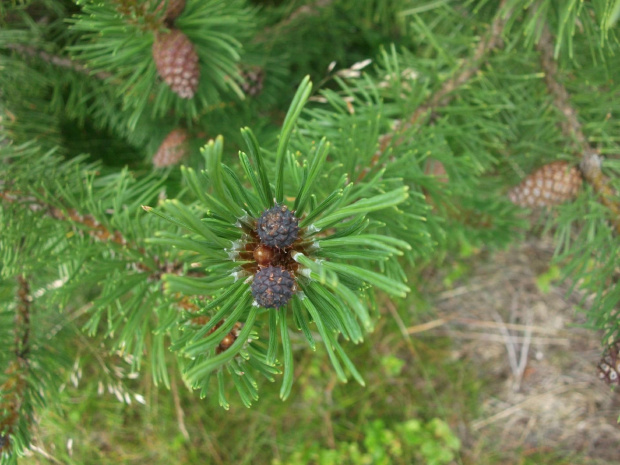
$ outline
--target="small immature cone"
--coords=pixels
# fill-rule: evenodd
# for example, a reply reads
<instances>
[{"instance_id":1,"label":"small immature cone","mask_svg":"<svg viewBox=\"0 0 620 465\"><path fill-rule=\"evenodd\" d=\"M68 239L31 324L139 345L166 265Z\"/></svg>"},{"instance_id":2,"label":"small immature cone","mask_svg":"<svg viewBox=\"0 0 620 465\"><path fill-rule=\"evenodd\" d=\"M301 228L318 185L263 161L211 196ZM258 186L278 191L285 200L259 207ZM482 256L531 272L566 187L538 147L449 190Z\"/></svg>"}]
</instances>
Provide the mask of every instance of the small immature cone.
<instances>
[{"instance_id":1,"label":"small immature cone","mask_svg":"<svg viewBox=\"0 0 620 465\"><path fill-rule=\"evenodd\" d=\"M253 67L249 68L240 70L240 74L243 79L241 86L242 89L245 94L251 97L254 97L258 95L262 92L264 80L264 70L259 67Z\"/></svg>"},{"instance_id":2,"label":"small immature cone","mask_svg":"<svg viewBox=\"0 0 620 465\"><path fill-rule=\"evenodd\" d=\"M445 169L444 165L440 161L433 159L428 158L424 171L425 175L431 175L436 177L439 182L445 183L449 183L449 178Z\"/></svg>"},{"instance_id":3,"label":"small immature cone","mask_svg":"<svg viewBox=\"0 0 620 465\"><path fill-rule=\"evenodd\" d=\"M446 184L449 183L449 178L446 171L443 163L436 159L428 158L424 170L424 174L426 175L435 177L436 181L442 184ZM426 188L424 187L422 191L428 204L434 207L436 206L434 201Z\"/></svg>"},{"instance_id":4,"label":"small immature cone","mask_svg":"<svg viewBox=\"0 0 620 465\"><path fill-rule=\"evenodd\" d=\"M235 341L236 341L243 326L243 324L239 322L236 322L233 327L231 331L221 340L219 345L216 348L216 354L220 354L230 348Z\"/></svg>"},{"instance_id":5,"label":"small immature cone","mask_svg":"<svg viewBox=\"0 0 620 465\"><path fill-rule=\"evenodd\" d=\"M188 134L185 129L178 128L173 130L169 133L161 144L153 159L153 165L156 167L161 168L177 164L187 153L187 144Z\"/></svg>"},{"instance_id":6,"label":"small immature cone","mask_svg":"<svg viewBox=\"0 0 620 465\"><path fill-rule=\"evenodd\" d=\"M508 194L510 201L516 205L523 207L541 207L561 204L574 198L577 194L582 184L582 179L580 171L575 167L570 165L565 161L557 161L543 166L525 178L521 183L510 190Z\"/></svg>"},{"instance_id":7,"label":"small immature cone","mask_svg":"<svg viewBox=\"0 0 620 465\"><path fill-rule=\"evenodd\" d=\"M152 51L153 57L159 74L162 78L179 97L187 99L192 99L198 87L200 75L199 60L194 45L182 31L173 29L166 33L156 33Z\"/></svg>"},{"instance_id":8,"label":"small immature cone","mask_svg":"<svg viewBox=\"0 0 620 465\"><path fill-rule=\"evenodd\" d=\"M612 385L620 386L620 341L608 347L603 357L598 365L599 378L607 383L607 384Z\"/></svg>"},{"instance_id":9,"label":"small immature cone","mask_svg":"<svg viewBox=\"0 0 620 465\"><path fill-rule=\"evenodd\" d=\"M165 15L165 19L169 21L174 21L182 13L184 9L186 4L186 0L161 0L156 10L159 11L166 6Z\"/></svg>"}]
</instances>

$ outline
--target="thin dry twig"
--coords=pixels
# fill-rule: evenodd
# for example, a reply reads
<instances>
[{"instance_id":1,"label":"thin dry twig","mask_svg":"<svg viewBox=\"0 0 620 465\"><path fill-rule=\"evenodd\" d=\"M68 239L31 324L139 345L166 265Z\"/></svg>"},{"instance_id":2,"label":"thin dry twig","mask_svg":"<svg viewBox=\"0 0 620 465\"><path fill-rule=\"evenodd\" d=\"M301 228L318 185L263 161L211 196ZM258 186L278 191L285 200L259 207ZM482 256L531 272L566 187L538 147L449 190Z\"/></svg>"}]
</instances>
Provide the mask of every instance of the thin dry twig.
<instances>
[{"instance_id":1,"label":"thin dry twig","mask_svg":"<svg viewBox=\"0 0 620 465\"><path fill-rule=\"evenodd\" d=\"M173 398L177 419L178 426L183 436L187 440L191 439L185 423L185 413L181 405L176 379L173 379L173 381L171 384L171 390Z\"/></svg>"},{"instance_id":2,"label":"thin dry twig","mask_svg":"<svg viewBox=\"0 0 620 465\"><path fill-rule=\"evenodd\" d=\"M441 318L413 326L406 329L406 333L410 335L413 334L424 332L440 327L455 319L455 316L450 318Z\"/></svg>"},{"instance_id":3,"label":"thin dry twig","mask_svg":"<svg viewBox=\"0 0 620 465\"><path fill-rule=\"evenodd\" d=\"M575 390L579 388L589 388L589 383L577 383L579 384L563 385L559 386L556 388L538 395L529 397L523 401L499 412L485 419L474 421L471 425L473 430L477 431L497 421L508 417L524 408L529 404L533 404L547 397L555 396L566 391Z\"/></svg>"},{"instance_id":4,"label":"thin dry twig","mask_svg":"<svg viewBox=\"0 0 620 465\"><path fill-rule=\"evenodd\" d=\"M553 335L564 334L565 332L557 329L545 327L502 322L503 326L509 330L522 331L530 331L534 333L537 333ZM455 322L471 326L491 328L497 329L499 325L495 322L490 321L476 320L468 318L455 318Z\"/></svg>"},{"instance_id":5,"label":"thin dry twig","mask_svg":"<svg viewBox=\"0 0 620 465\"><path fill-rule=\"evenodd\" d=\"M493 316L497 323L505 345L508 356L510 366L514 376L516 375L518 368L516 349L515 344L517 343L511 337L510 333L505 327L502 319L500 315L494 309Z\"/></svg>"},{"instance_id":6,"label":"thin dry twig","mask_svg":"<svg viewBox=\"0 0 620 465\"><path fill-rule=\"evenodd\" d=\"M388 299L386 302L386 306L396 322L399 328L401 334L413 359L418 359L419 357L417 352L413 344L412 340L411 335L398 312L394 304Z\"/></svg>"},{"instance_id":7,"label":"thin dry twig","mask_svg":"<svg viewBox=\"0 0 620 465\"><path fill-rule=\"evenodd\" d=\"M429 331L443 326L450 323L454 324L493 329L499 329L500 325L497 321L491 321L479 320L452 315L433 320L406 328L407 334L414 334ZM501 325L509 330L528 332L552 335L562 335L567 336L566 331L562 331L557 329L538 326L502 322Z\"/></svg>"},{"instance_id":8,"label":"thin dry twig","mask_svg":"<svg viewBox=\"0 0 620 465\"><path fill-rule=\"evenodd\" d=\"M517 367L517 374L513 388L515 391L519 391L521 386L526 367L527 367L530 344L532 340L532 331L530 326L531 318L531 312L529 308L526 314L527 324L527 328L525 332L523 345L522 343L520 353L520 358Z\"/></svg>"},{"instance_id":9,"label":"thin dry twig","mask_svg":"<svg viewBox=\"0 0 620 465\"><path fill-rule=\"evenodd\" d=\"M482 290L488 287L493 285L493 282L485 282L478 284L471 284L458 287L444 291L440 292L435 298L436 301L440 301L449 299L463 295L468 294Z\"/></svg>"},{"instance_id":10,"label":"thin dry twig","mask_svg":"<svg viewBox=\"0 0 620 465\"><path fill-rule=\"evenodd\" d=\"M506 338L499 334L495 334L480 332L447 330L445 331L440 331L440 334L445 334L454 339L465 339L498 343L505 344ZM515 343L525 343L528 339L530 344L545 345L553 345L565 347L570 347L572 339L566 338L541 337L531 336L526 338L525 336L511 336L512 341Z\"/></svg>"},{"instance_id":11,"label":"thin dry twig","mask_svg":"<svg viewBox=\"0 0 620 465\"><path fill-rule=\"evenodd\" d=\"M526 325L525 334L521 346L517 347L518 342L515 337L507 328L502 318L497 311L493 311L493 316L504 339L504 343L507 351L510 365L513 376L513 390L517 393L520 389L521 383L527 364L530 344L532 340L532 331L529 324L531 321L531 314L528 309L527 318L528 325ZM514 315L518 306L517 298L518 294L514 294L511 305L511 315ZM519 353L517 358L517 350Z\"/></svg>"},{"instance_id":12,"label":"thin dry twig","mask_svg":"<svg viewBox=\"0 0 620 465\"><path fill-rule=\"evenodd\" d=\"M30 450L39 454L45 458L47 460L52 462L56 464L62 464L64 463L53 456L42 447L35 445L30 445Z\"/></svg>"}]
</instances>

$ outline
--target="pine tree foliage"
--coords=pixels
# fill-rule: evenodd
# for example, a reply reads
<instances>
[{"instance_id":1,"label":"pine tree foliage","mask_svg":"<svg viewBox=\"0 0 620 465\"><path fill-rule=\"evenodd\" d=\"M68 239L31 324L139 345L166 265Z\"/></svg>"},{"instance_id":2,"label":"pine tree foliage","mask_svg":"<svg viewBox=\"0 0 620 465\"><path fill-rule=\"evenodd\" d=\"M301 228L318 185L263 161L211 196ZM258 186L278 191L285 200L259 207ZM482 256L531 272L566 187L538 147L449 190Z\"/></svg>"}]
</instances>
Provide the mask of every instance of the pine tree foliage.
<instances>
[{"instance_id":1,"label":"pine tree foliage","mask_svg":"<svg viewBox=\"0 0 620 465\"><path fill-rule=\"evenodd\" d=\"M175 98L170 88L158 81L152 53L152 45L156 35L163 32L166 27L163 9L158 9L158 2L84 2L81 13L74 18L70 31L80 38L68 48L72 57L85 63L92 72L106 73L106 83L116 85L117 96L122 98L123 110L131 109L128 125L132 129L144 111L153 116L161 116L171 110L179 114L194 117L202 110L219 101L219 94L222 89L231 88L242 94L235 82L239 79L236 64L239 60L239 39L247 36L251 26L251 13L240 1L222 2L214 1L190 2L179 17L174 22L174 28L187 36L196 49L201 61L201 87L197 94L199 98L186 101Z\"/></svg>"},{"instance_id":2,"label":"pine tree foliage","mask_svg":"<svg viewBox=\"0 0 620 465\"><path fill-rule=\"evenodd\" d=\"M139 369L143 354L144 338L151 336L155 323L152 311L156 303L163 305L158 281L151 276L162 267L173 268L172 264L161 265L157 256L147 257L138 245L153 231L152 219L141 217L137 222L135 216L140 204L157 197L162 182L150 176L136 182L127 171L100 177L96 164L86 164L83 157L66 161L52 152L42 153L33 143L20 146L7 145L2 149L3 177L3 223L5 227L1 246L3 295L7 302L2 315L7 318L15 314L14 322L3 327L16 335L2 340L7 344L5 382L20 389L13 397L19 405L19 421L3 425L3 433L11 437L11 446L18 452L28 444L27 424L31 419L32 404L46 401L40 393L54 392L54 388L44 389L48 385L57 387L62 382L56 378L60 369L69 365L69 355L61 350L64 338L76 337L76 328L66 312L78 305L75 296L83 296L83 289L93 289L98 296L85 305L91 316L84 329L93 333L99 329L114 341L112 346L132 356L134 371ZM21 293L27 303L31 324L25 325L19 300L9 299ZM3 413L9 417L14 410L10 403L3 406ZM166 372L156 372L156 379L166 379ZM30 291L19 291L21 281ZM122 301L123 311L117 311Z\"/></svg>"},{"instance_id":3,"label":"pine tree foliage","mask_svg":"<svg viewBox=\"0 0 620 465\"><path fill-rule=\"evenodd\" d=\"M206 168L201 177L189 167L183 170L186 182L199 201L194 211L176 200L165 200L162 211L143 207L191 233L181 237L164 232L149 242L194 252L186 258L197 273L206 266L206 276L163 276L167 294L210 296L206 304L183 318L190 323L200 316L208 316L208 322L202 326L189 324L172 342L172 348L189 358L184 373L189 384L206 395L210 374L226 364L226 370L217 371L218 379L227 371L232 377L244 403L249 406L258 396L255 375L262 373L271 376L282 345L284 369L281 397L288 398L293 382L293 370L286 308L262 308L253 297L250 286L259 268L270 266L282 267L294 274L297 288L291 303L292 318L314 349L315 341L307 325L310 320L315 324L339 378L346 382L345 366L360 383L363 379L338 342L338 335L357 343L363 340L363 331L372 329L372 321L364 302L373 286L392 295L403 297L409 290L403 283L404 271L393 258L411 248L406 242L376 233L378 221L367 218L369 213L381 210L398 217L397 206L407 198L407 187L385 180L386 190L376 181L363 184L346 183L346 173L327 191L314 189L322 175L331 148L325 139L318 141L303 160L297 160L287 147L296 121L311 90L308 79L302 82L285 120L273 164L265 159L255 136L248 128L243 130L250 155L240 152L240 161L251 189L243 188L243 181L221 161L223 140L219 138L207 145L203 152ZM256 249L263 246L257 236L257 219L275 203L280 205L292 198L291 209L299 219L300 236L289 249L267 248L273 257L265 262L256 258ZM240 321L244 323L234 343L225 350L221 350L221 340ZM228 407L224 385L220 380L219 398L221 406ZM253 330L260 320L269 331L265 335ZM368 269L367 263L374 263L382 273ZM166 330L175 322L166 320ZM272 181L268 173L276 173Z\"/></svg>"},{"instance_id":4,"label":"pine tree foliage","mask_svg":"<svg viewBox=\"0 0 620 465\"><path fill-rule=\"evenodd\" d=\"M168 2L129 0L31 0L0 3L0 218L2 222L0 288L0 445L3 463L13 463L28 448L35 409L54 404L58 389L76 369L72 341L85 337L104 342L91 348L126 359L131 376L150 374L158 385L170 386L171 373L179 371L187 386L229 408L235 391L244 405L255 403L264 380L280 382L280 396L285 400L295 387L292 336L301 335L312 350L327 354L339 379L363 382L363 370L350 360L346 349L374 328L378 299L404 297L410 290L406 283L419 267L479 248L494 249L517 241L529 228L527 211L511 203L506 193L541 167L559 161L580 170L584 183L575 200L545 210L540 219L557 238L556 261L582 294L590 327L602 331L604 348L620 339L618 274L620 219L618 144L618 1L503 0L435 1L338 0L300 1L256 8L246 1L188 0L177 18L167 17ZM192 98L176 94L157 68L152 46L158 36L179 30L195 48L201 77ZM265 246L256 232L257 218L275 205L288 207L300 225L296 240L282 248ZM286 270L295 282L283 291L287 303L279 308L261 307L253 282L261 269ZM181 166L154 166L154 156L174 130L183 134ZM100 379L123 400L129 396L104 368Z\"/></svg>"}]
</instances>

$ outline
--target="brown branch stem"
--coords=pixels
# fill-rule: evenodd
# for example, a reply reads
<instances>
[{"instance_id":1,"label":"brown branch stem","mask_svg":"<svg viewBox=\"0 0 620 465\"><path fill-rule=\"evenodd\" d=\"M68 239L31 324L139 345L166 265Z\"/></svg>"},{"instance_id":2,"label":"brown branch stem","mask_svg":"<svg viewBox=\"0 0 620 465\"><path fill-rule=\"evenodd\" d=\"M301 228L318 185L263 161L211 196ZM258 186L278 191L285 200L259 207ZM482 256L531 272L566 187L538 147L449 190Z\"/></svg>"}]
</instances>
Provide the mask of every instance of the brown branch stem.
<instances>
[{"instance_id":1,"label":"brown branch stem","mask_svg":"<svg viewBox=\"0 0 620 465\"><path fill-rule=\"evenodd\" d=\"M498 8L498 12L490 26L488 34L481 40L472 56L464 62L457 72L449 79L434 93L427 98L408 118L398 121L393 130L379 137L379 146L372 158L369 165L361 171L357 178L358 182L364 179L377 165L389 147L397 147L410 138L404 133L416 126L424 117L440 107L447 106L455 96L455 91L471 79L481 67L486 56L502 44L501 34L510 12L502 14L506 4L506 0L502 0Z\"/></svg>"},{"instance_id":2,"label":"brown branch stem","mask_svg":"<svg viewBox=\"0 0 620 465\"><path fill-rule=\"evenodd\" d=\"M112 77L112 73L103 72L93 73L83 64L66 57L55 55L38 49L34 47L21 44L10 44L6 44L6 48L16 51L20 54L38 58L48 63L58 67L69 69L76 72L90 76L92 75L101 80L105 80Z\"/></svg>"},{"instance_id":3,"label":"brown branch stem","mask_svg":"<svg viewBox=\"0 0 620 465\"><path fill-rule=\"evenodd\" d=\"M10 203L18 203L33 211L41 211L53 218L62 221L81 226L84 231L94 239L100 242L109 243L129 249L138 250L143 256L147 254L145 249L127 240L119 230L110 230L92 215L88 214L84 215L72 208L59 208L50 204L46 204L33 196L28 196L18 191L0 190L0 200ZM153 259L155 264L151 266L141 261L132 264L133 268L139 271L151 272L153 280L159 281L163 275L172 273L179 274L183 268L182 263L161 260L156 255Z\"/></svg>"},{"instance_id":4,"label":"brown branch stem","mask_svg":"<svg viewBox=\"0 0 620 465\"><path fill-rule=\"evenodd\" d=\"M558 67L554 57L554 50L552 37L548 27L543 25L541 37L537 45L540 54L541 66L545 75L545 82L555 105L565 118L560 124L562 132L567 139L571 141L575 151L581 155L580 167L584 178L598 194L602 204L609 209L613 216L612 222L617 233L620 234L620 203L614 190L609 184L609 180L601 171L601 157L598 150L589 143L583 131L583 127L578 117L578 111L571 105L570 96L566 88L559 80L557 76Z\"/></svg>"},{"instance_id":5,"label":"brown branch stem","mask_svg":"<svg viewBox=\"0 0 620 465\"><path fill-rule=\"evenodd\" d=\"M0 453L10 450L11 444L10 438L15 432L20 417L23 413L21 409L25 396L27 373L29 366L28 353L29 355L31 319L31 307L32 299L30 295L29 283L24 275L17 276L18 287L14 321L14 352L15 356L4 373L7 377L6 381L0 386L0 432Z\"/></svg>"},{"instance_id":6,"label":"brown branch stem","mask_svg":"<svg viewBox=\"0 0 620 465\"><path fill-rule=\"evenodd\" d=\"M288 16L278 23L264 30L254 38L254 42L261 42L282 33L283 29L285 29L297 20L301 18L319 14L320 10L324 9L333 3L333 0L316 0L312 5L303 5L296 9Z\"/></svg>"},{"instance_id":7,"label":"brown branch stem","mask_svg":"<svg viewBox=\"0 0 620 465\"><path fill-rule=\"evenodd\" d=\"M17 291L18 302L15 317L14 327L15 339L15 354L17 359L23 360L22 363L27 364L28 359L30 332L30 309L32 300L30 293L29 283L24 275L19 275L17 279L18 281L18 293Z\"/></svg>"}]
</instances>

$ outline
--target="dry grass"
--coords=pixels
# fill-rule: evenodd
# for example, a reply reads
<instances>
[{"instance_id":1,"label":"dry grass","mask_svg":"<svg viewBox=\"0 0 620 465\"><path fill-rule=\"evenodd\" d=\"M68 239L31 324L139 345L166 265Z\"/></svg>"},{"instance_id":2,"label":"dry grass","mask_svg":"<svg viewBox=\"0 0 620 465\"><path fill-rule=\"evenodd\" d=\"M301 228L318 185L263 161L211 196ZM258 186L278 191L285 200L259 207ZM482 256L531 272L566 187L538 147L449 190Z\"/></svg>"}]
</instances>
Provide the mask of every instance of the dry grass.
<instances>
[{"instance_id":1,"label":"dry grass","mask_svg":"<svg viewBox=\"0 0 620 465\"><path fill-rule=\"evenodd\" d=\"M514 450L526 451L548 449L581 455L601 463L620 463L620 429L617 423L620 405L618 393L613 392L597 378L596 366L601 354L600 335L578 326L584 321L583 315L575 312L578 296L566 297L568 284L552 285L547 293L541 292L536 279L547 269L553 250L551 242L539 240L530 242L509 251L496 254L489 262L476 261L466 283L437 295L434 302L440 317L434 321L408 329L408 333L447 334L455 341L455 358L471 360L478 366L485 381L482 397L482 415L470 424L469 447L474 450L478 441L492 442L505 451Z\"/></svg>"}]
</instances>

